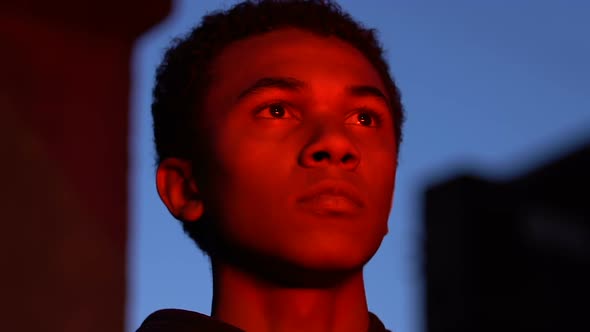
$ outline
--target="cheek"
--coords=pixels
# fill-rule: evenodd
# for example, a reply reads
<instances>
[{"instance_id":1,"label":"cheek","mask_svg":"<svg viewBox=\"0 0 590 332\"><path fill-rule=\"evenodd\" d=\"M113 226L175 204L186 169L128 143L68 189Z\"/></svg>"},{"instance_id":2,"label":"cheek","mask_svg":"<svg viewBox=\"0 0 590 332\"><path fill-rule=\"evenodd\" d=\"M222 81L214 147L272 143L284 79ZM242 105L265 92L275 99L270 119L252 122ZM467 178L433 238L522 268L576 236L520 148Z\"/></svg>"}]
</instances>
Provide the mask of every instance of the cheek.
<instances>
[{"instance_id":1,"label":"cheek","mask_svg":"<svg viewBox=\"0 0 590 332\"><path fill-rule=\"evenodd\" d=\"M367 180L368 186L370 189L371 201L374 202L376 211L380 216L388 216L390 211L393 197L393 192L395 184L396 166L396 154L391 152L384 152L376 151L371 159L372 163L367 165L366 173L368 174Z\"/></svg>"},{"instance_id":2,"label":"cheek","mask_svg":"<svg viewBox=\"0 0 590 332\"><path fill-rule=\"evenodd\" d=\"M228 180L232 181L232 184L236 185L238 190L240 186L250 187L255 185L256 187L265 182L270 182L267 184L272 184L272 177L281 177L286 171L287 166L288 152L283 149L274 142L263 141L248 139L248 137L241 137L218 148L219 155L218 160L220 161L219 166Z\"/></svg>"},{"instance_id":3,"label":"cheek","mask_svg":"<svg viewBox=\"0 0 590 332\"><path fill-rule=\"evenodd\" d=\"M282 204L287 201L288 188L285 184L289 177L287 173L289 169L287 152L280 148L275 144L268 144L239 133L234 140L229 135L216 146L217 164L213 171L216 175L214 180L216 196L215 200L224 224L228 227L227 231L242 234L249 233L257 228L261 228L259 224L272 218L276 211L280 209Z\"/></svg>"}]
</instances>

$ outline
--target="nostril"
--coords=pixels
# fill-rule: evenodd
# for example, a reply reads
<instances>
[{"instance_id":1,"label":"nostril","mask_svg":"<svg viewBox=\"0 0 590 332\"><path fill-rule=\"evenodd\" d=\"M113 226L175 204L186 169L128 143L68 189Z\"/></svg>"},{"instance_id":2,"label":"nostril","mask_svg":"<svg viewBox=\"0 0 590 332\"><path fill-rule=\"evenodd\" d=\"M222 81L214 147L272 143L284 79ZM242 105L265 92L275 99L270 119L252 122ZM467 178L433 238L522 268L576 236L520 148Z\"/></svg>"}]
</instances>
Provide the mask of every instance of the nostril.
<instances>
[{"instance_id":1,"label":"nostril","mask_svg":"<svg viewBox=\"0 0 590 332\"><path fill-rule=\"evenodd\" d=\"M330 159L330 156L328 152L324 151L319 151L314 153L313 153L312 157L314 161L318 162L323 160L324 159Z\"/></svg>"},{"instance_id":2,"label":"nostril","mask_svg":"<svg viewBox=\"0 0 590 332\"><path fill-rule=\"evenodd\" d=\"M342 159L342 163L346 164L346 163L354 161L356 159L354 155L350 154L346 154Z\"/></svg>"}]
</instances>

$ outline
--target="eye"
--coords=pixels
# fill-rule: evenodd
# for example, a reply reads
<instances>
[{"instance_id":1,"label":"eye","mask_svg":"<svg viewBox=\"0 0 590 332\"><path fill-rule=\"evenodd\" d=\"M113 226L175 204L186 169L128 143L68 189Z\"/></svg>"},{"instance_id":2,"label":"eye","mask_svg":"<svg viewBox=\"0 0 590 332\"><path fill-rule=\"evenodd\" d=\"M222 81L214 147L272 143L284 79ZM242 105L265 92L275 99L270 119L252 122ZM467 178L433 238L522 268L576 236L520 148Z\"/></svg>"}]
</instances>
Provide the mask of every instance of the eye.
<instances>
[{"instance_id":1,"label":"eye","mask_svg":"<svg viewBox=\"0 0 590 332\"><path fill-rule=\"evenodd\" d=\"M379 113L369 110L362 110L359 112L355 113L350 117L348 118L346 123L356 125L367 127L377 127L381 124L382 117Z\"/></svg>"},{"instance_id":2,"label":"eye","mask_svg":"<svg viewBox=\"0 0 590 332\"><path fill-rule=\"evenodd\" d=\"M290 119L294 117L286 108L283 104L279 103L274 103L263 106L256 113L256 117L266 119L278 120L283 119Z\"/></svg>"}]
</instances>

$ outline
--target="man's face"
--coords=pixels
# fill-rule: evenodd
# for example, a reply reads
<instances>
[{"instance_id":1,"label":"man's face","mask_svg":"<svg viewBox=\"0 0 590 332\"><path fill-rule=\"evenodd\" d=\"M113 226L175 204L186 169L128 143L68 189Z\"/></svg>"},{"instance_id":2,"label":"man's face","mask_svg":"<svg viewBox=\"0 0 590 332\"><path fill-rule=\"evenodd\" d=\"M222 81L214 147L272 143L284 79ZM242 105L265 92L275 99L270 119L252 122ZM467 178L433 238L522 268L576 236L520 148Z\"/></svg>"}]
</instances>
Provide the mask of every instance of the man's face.
<instances>
[{"instance_id":1,"label":"man's face","mask_svg":"<svg viewBox=\"0 0 590 332\"><path fill-rule=\"evenodd\" d=\"M362 54L350 45L334 37L322 37L297 29L281 29L230 44L215 60L212 67L212 80L204 109L204 125L211 129L208 136L212 154L203 158L208 165L208 184L200 188L206 198L205 210L213 211L224 237L239 248L266 255L300 268L325 271L359 269L373 256L387 231L387 221L391 206L396 168L396 148L392 115L385 96L385 88L376 70Z\"/></svg>"}]
</instances>

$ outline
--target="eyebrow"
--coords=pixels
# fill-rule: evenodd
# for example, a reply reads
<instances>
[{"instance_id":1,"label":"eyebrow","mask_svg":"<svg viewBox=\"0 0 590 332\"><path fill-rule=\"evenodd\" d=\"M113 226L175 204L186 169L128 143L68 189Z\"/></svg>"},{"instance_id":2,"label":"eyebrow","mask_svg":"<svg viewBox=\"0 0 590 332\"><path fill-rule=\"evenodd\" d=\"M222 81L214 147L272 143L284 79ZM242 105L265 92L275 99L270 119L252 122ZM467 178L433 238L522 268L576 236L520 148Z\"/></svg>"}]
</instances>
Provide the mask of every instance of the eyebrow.
<instances>
[{"instance_id":1,"label":"eyebrow","mask_svg":"<svg viewBox=\"0 0 590 332\"><path fill-rule=\"evenodd\" d=\"M260 92L267 89L277 89L296 92L309 87L308 84L298 79L290 77L265 77L258 80L252 85L247 88L238 95L237 100L241 100L249 96ZM389 101L385 94L377 87L370 85L351 85L346 87L347 94L357 97L372 97L380 99L387 105L389 105Z\"/></svg>"},{"instance_id":2,"label":"eyebrow","mask_svg":"<svg viewBox=\"0 0 590 332\"><path fill-rule=\"evenodd\" d=\"M387 105L389 105L389 100L383 92L378 88L374 86L368 85L354 85L349 87L348 85L347 90L349 94L358 97L374 97L380 99Z\"/></svg>"},{"instance_id":3,"label":"eyebrow","mask_svg":"<svg viewBox=\"0 0 590 332\"><path fill-rule=\"evenodd\" d=\"M277 89L291 91L298 91L308 86L306 83L297 79L289 77L266 77L258 80L252 85L241 92L237 98L239 100L267 89Z\"/></svg>"}]
</instances>

